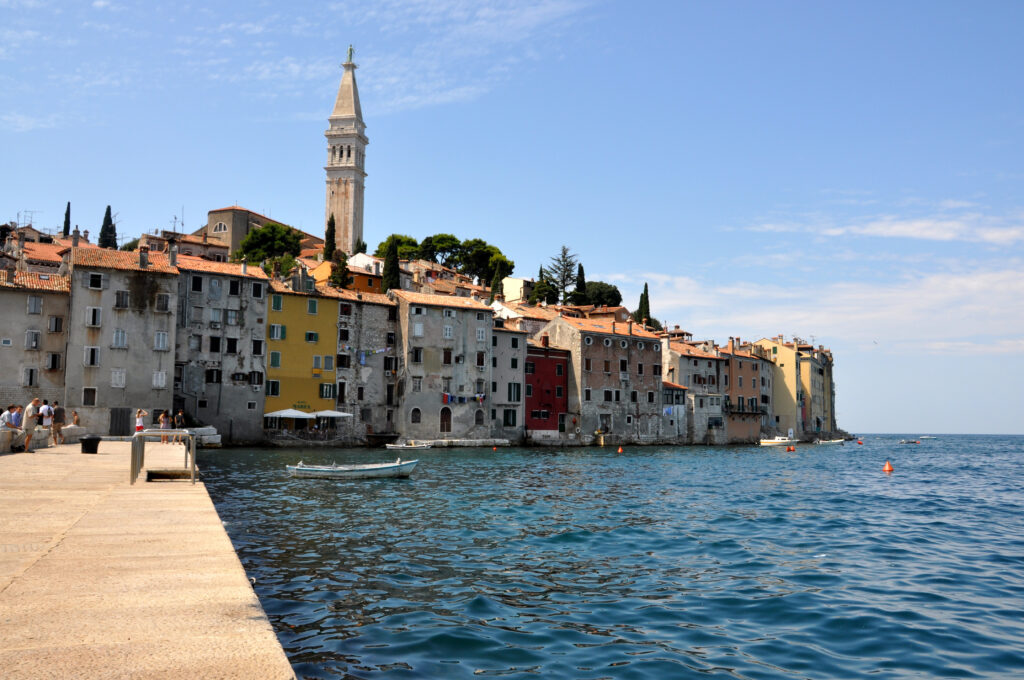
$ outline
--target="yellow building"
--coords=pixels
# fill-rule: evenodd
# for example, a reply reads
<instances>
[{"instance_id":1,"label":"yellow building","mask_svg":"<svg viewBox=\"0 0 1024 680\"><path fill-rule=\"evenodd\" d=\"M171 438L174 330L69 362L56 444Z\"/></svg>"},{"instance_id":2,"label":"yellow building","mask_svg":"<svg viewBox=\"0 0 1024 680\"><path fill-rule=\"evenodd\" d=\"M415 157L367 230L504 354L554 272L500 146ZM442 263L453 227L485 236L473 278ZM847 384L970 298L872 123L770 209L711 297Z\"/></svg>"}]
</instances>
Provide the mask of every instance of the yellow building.
<instances>
[{"instance_id":1,"label":"yellow building","mask_svg":"<svg viewBox=\"0 0 1024 680\"><path fill-rule=\"evenodd\" d=\"M775 374L772 398L774 402L775 427L784 435L792 427L794 436L811 438L817 436L828 436L838 430L835 418L835 389L833 379L833 360L831 352L822 346L815 347L797 338L790 342L785 342L781 335L771 339L763 339L753 343L767 350L773 363Z\"/></svg>"},{"instance_id":2,"label":"yellow building","mask_svg":"<svg viewBox=\"0 0 1024 680\"><path fill-rule=\"evenodd\" d=\"M310 285L306 291L293 290L285 283L274 281L270 284L271 297L266 321L268 362L265 404L265 413L291 408L307 412L333 409L335 405L335 383L339 309L337 298L322 293Z\"/></svg>"},{"instance_id":3,"label":"yellow building","mask_svg":"<svg viewBox=\"0 0 1024 680\"><path fill-rule=\"evenodd\" d=\"M794 437L802 437L806 404L801 372L801 364L795 344L784 342L781 335L775 338L758 340L754 345L764 348L772 363L772 401L774 422L768 424L773 427L781 434L788 435L791 430Z\"/></svg>"}]
</instances>

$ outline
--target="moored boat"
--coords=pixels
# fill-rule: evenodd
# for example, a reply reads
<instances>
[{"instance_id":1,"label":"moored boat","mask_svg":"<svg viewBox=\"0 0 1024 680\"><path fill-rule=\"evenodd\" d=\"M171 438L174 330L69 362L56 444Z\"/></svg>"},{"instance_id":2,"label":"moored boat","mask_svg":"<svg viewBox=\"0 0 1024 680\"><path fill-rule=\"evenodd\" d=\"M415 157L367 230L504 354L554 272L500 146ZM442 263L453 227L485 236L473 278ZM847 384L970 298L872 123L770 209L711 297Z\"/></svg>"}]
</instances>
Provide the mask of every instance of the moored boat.
<instances>
[{"instance_id":1,"label":"moored boat","mask_svg":"<svg viewBox=\"0 0 1024 680\"><path fill-rule=\"evenodd\" d=\"M844 445L845 440L841 439L832 439L830 440L816 440L814 444L821 445Z\"/></svg>"},{"instance_id":2,"label":"moored boat","mask_svg":"<svg viewBox=\"0 0 1024 680\"><path fill-rule=\"evenodd\" d=\"M333 465L311 465L305 464L301 461L296 465L286 467L290 475L296 477L319 478L374 478L397 477L409 477L418 463L418 459L404 462L400 458L391 463Z\"/></svg>"},{"instance_id":3,"label":"moored boat","mask_svg":"<svg viewBox=\"0 0 1024 680\"><path fill-rule=\"evenodd\" d=\"M429 449L433 446L428 443L417 443L413 440L410 440L405 443L389 443L385 445L387 449L394 450L420 450Z\"/></svg>"},{"instance_id":4,"label":"moored boat","mask_svg":"<svg viewBox=\"0 0 1024 680\"><path fill-rule=\"evenodd\" d=\"M770 439L761 439L759 443L762 446L790 446L798 444L798 440L780 435Z\"/></svg>"}]
</instances>

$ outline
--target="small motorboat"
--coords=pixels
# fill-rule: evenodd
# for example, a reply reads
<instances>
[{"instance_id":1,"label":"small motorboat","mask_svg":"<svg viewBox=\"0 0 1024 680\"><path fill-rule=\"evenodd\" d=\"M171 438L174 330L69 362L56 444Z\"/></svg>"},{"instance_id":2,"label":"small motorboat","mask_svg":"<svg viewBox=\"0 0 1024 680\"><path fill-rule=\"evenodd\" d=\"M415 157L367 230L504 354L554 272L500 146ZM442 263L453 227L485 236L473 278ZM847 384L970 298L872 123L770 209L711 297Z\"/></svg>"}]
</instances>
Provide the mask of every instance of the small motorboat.
<instances>
[{"instance_id":1,"label":"small motorboat","mask_svg":"<svg viewBox=\"0 0 1024 680\"><path fill-rule=\"evenodd\" d=\"M761 439L759 443L762 446L792 446L797 444L799 440L780 435L770 439Z\"/></svg>"},{"instance_id":2,"label":"small motorboat","mask_svg":"<svg viewBox=\"0 0 1024 680\"><path fill-rule=\"evenodd\" d=\"M410 440L405 443L389 443L385 445L387 449L394 450L420 450L429 449L433 446L428 443L417 443L413 440Z\"/></svg>"},{"instance_id":3,"label":"small motorboat","mask_svg":"<svg viewBox=\"0 0 1024 680\"><path fill-rule=\"evenodd\" d=\"M930 440L937 439L937 437L933 436L921 435L923 436L919 436L920 441L921 440Z\"/></svg>"},{"instance_id":4,"label":"small motorboat","mask_svg":"<svg viewBox=\"0 0 1024 680\"><path fill-rule=\"evenodd\" d=\"M830 440L815 440L815 444L820 445L844 445L845 440L841 439L832 439Z\"/></svg>"},{"instance_id":5,"label":"small motorboat","mask_svg":"<svg viewBox=\"0 0 1024 680\"><path fill-rule=\"evenodd\" d=\"M292 477L316 478L368 478L409 477L418 463L418 459L404 462L399 458L392 463L333 465L311 465L305 464L301 461L295 466L285 466Z\"/></svg>"},{"instance_id":6,"label":"small motorboat","mask_svg":"<svg viewBox=\"0 0 1024 680\"><path fill-rule=\"evenodd\" d=\"M908 439L903 439L898 442L900 444L920 444L920 440Z\"/></svg>"}]
</instances>

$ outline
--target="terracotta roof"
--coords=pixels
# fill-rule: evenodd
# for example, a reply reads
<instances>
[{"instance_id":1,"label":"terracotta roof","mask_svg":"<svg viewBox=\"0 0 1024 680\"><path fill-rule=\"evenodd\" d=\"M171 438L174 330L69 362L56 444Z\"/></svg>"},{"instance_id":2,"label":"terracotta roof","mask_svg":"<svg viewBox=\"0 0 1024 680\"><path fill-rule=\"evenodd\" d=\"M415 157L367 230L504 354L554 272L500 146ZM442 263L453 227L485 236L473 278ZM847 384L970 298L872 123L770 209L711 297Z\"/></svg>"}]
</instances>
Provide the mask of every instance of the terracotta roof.
<instances>
[{"instance_id":1,"label":"terracotta roof","mask_svg":"<svg viewBox=\"0 0 1024 680\"><path fill-rule=\"evenodd\" d=\"M58 244L64 248L72 248L72 237L54 237L54 244ZM78 247L89 248L99 248L96 244L87 242L84 238L80 238Z\"/></svg>"},{"instance_id":2,"label":"terracotta roof","mask_svg":"<svg viewBox=\"0 0 1024 680\"><path fill-rule=\"evenodd\" d=\"M26 241L24 244L25 259L56 264L60 264L63 260L61 253L68 249L64 246L56 243L50 244Z\"/></svg>"},{"instance_id":3,"label":"terracotta roof","mask_svg":"<svg viewBox=\"0 0 1024 680\"><path fill-rule=\"evenodd\" d=\"M317 255L321 254L323 251L323 247L318 248L307 248L300 250L299 258L310 258L316 260Z\"/></svg>"},{"instance_id":4,"label":"terracotta roof","mask_svg":"<svg viewBox=\"0 0 1024 680\"><path fill-rule=\"evenodd\" d=\"M684 390L689 389L685 386L670 382L663 379L661 382L662 387L673 389Z\"/></svg>"},{"instance_id":5,"label":"terracotta roof","mask_svg":"<svg viewBox=\"0 0 1024 680\"><path fill-rule=\"evenodd\" d=\"M505 332L529 335L528 331L521 330L504 327L497 327L497 326L493 328L493 332Z\"/></svg>"},{"instance_id":6,"label":"terracotta roof","mask_svg":"<svg viewBox=\"0 0 1024 680\"><path fill-rule=\"evenodd\" d=\"M468 297L437 295L418 293L402 290L392 290L396 297L400 298L411 304L424 305L439 307L457 307L492 312L491 308L482 302Z\"/></svg>"},{"instance_id":7,"label":"terracotta roof","mask_svg":"<svg viewBox=\"0 0 1024 680\"><path fill-rule=\"evenodd\" d=\"M361 302L389 306L396 306L397 303L393 301L386 295L382 294L341 289L326 285L321 284L317 286L317 292L325 296L355 302Z\"/></svg>"},{"instance_id":8,"label":"terracotta roof","mask_svg":"<svg viewBox=\"0 0 1024 680\"><path fill-rule=\"evenodd\" d=\"M615 322L603 319L584 319L569 317L561 317L561 320L583 332L599 333L609 335L632 337L647 338L660 341L659 336L642 328L638 323L629 324L625 322Z\"/></svg>"},{"instance_id":9,"label":"terracotta roof","mask_svg":"<svg viewBox=\"0 0 1024 680\"><path fill-rule=\"evenodd\" d=\"M72 248L71 253L71 265L93 268L151 272L165 274L178 274L178 269L168 264L167 255L163 253L149 253L149 265L144 268L139 265L139 253L97 248Z\"/></svg>"},{"instance_id":10,"label":"terracotta roof","mask_svg":"<svg viewBox=\"0 0 1024 680\"><path fill-rule=\"evenodd\" d=\"M363 266L349 264L348 269L350 273L377 278L379 279L382 278L382 274L374 273L372 269L368 270Z\"/></svg>"},{"instance_id":11,"label":"terracotta roof","mask_svg":"<svg viewBox=\"0 0 1024 680\"><path fill-rule=\"evenodd\" d=\"M670 350L678 352L680 355L699 358L716 359L721 359L723 358L711 353L706 352L686 343L678 342L670 342Z\"/></svg>"},{"instance_id":12,"label":"terracotta roof","mask_svg":"<svg viewBox=\"0 0 1024 680\"><path fill-rule=\"evenodd\" d=\"M53 274L44 274L33 272L14 272L0 270L0 287L9 288L17 288L51 292L66 293L70 290L70 277Z\"/></svg>"},{"instance_id":13,"label":"terracotta roof","mask_svg":"<svg viewBox=\"0 0 1024 680\"><path fill-rule=\"evenodd\" d=\"M301 256L295 259L309 269L314 269L318 267L323 263L314 259L309 258Z\"/></svg>"},{"instance_id":14,"label":"terracotta roof","mask_svg":"<svg viewBox=\"0 0 1024 680\"><path fill-rule=\"evenodd\" d=\"M535 306L512 303L502 303L507 308L525 318L548 321L558 316L558 311L549 307Z\"/></svg>"},{"instance_id":15,"label":"terracotta roof","mask_svg":"<svg viewBox=\"0 0 1024 680\"><path fill-rule=\"evenodd\" d=\"M178 266L180 270L205 272L210 273L267 280L269 278L260 266L251 264L247 265L245 274L242 273L242 267L241 263L216 262L193 256L178 255Z\"/></svg>"}]
</instances>

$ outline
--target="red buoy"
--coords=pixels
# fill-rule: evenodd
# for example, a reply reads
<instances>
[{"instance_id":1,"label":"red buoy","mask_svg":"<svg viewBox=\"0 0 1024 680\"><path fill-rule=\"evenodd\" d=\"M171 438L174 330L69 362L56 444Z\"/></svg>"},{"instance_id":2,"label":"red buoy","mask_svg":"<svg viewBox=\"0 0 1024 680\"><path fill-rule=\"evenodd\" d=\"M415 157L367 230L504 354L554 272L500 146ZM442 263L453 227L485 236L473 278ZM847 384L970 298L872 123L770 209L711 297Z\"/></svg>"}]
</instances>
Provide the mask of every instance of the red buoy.
<instances>
[{"instance_id":1,"label":"red buoy","mask_svg":"<svg viewBox=\"0 0 1024 680\"><path fill-rule=\"evenodd\" d=\"M617 450L617 453L623 453L623 450L621 446L619 446Z\"/></svg>"},{"instance_id":2,"label":"red buoy","mask_svg":"<svg viewBox=\"0 0 1024 680\"><path fill-rule=\"evenodd\" d=\"M863 441L862 440L858 440L857 443L859 445L863 445Z\"/></svg>"},{"instance_id":3,"label":"red buoy","mask_svg":"<svg viewBox=\"0 0 1024 680\"><path fill-rule=\"evenodd\" d=\"M894 470L893 466L891 465L890 461L886 460L884 467L883 465L883 471L888 474L893 472Z\"/></svg>"}]
</instances>

